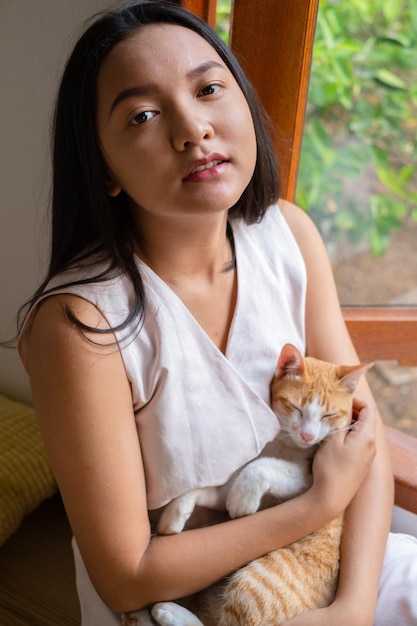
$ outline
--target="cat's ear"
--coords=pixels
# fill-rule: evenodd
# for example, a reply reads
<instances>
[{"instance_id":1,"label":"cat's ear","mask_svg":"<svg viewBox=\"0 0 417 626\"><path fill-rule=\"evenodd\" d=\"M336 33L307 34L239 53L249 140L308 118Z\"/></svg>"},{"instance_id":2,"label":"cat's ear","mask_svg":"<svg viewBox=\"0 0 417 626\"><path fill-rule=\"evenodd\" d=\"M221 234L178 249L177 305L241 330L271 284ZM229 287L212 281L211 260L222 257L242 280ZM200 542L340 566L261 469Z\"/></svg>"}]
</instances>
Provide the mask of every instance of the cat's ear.
<instances>
[{"instance_id":1,"label":"cat's ear","mask_svg":"<svg viewBox=\"0 0 417 626\"><path fill-rule=\"evenodd\" d=\"M304 361L302 355L296 347L290 344L285 344L278 359L275 374L276 378L280 378L286 375L301 375L304 371Z\"/></svg>"},{"instance_id":2,"label":"cat's ear","mask_svg":"<svg viewBox=\"0 0 417 626\"><path fill-rule=\"evenodd\" d=\"M360 379L362 375L364 375L366 371L373 367L374 363L369 363L365 364L352 366L338 366L338 374L340 381L340 386L348 392L353 393L356 389Z\"/></svg>"}]
</instances>

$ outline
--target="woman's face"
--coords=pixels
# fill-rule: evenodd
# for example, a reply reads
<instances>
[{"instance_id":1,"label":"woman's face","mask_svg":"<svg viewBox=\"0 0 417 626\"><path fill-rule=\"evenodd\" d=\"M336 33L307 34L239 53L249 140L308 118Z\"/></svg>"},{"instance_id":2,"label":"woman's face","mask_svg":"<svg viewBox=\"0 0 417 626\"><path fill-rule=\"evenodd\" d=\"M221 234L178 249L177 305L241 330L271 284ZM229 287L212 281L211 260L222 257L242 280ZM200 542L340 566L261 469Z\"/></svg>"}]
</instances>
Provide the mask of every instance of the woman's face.
<instances>
[{"instance_id":1,"label":"woman's face","mask_svg":"<svg viewBox=\"0 0 417 626\"><path fill-rule=\"evenodd\" d=\"M251 114L245 98L232 74L216 52L205 40L191 30L176 25L153 24L141 28L127 39L117 44L105 59L99 73L97 86L98 94L97 123L99 139L109 175L108 193L115 196L122 189L126 192L136 210L167 217L201 215L227 210L236 203L251 179L256 161L256 140Z\"/></svg>"}]
</instances>

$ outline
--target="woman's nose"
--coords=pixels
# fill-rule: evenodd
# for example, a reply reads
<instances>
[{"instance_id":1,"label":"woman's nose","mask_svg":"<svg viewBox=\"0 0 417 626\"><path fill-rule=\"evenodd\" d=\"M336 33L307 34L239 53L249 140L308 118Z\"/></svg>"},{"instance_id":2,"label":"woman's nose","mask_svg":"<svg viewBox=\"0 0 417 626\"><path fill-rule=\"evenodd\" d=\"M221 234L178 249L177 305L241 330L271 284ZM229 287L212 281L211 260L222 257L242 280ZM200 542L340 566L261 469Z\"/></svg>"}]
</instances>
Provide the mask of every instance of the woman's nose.
<instances>
[{"instance_id":1,"label":"woman's nose","mask_svg":"<svg viewBox=\"0 0 417 626\"><path fill-rule=\"evenodd\" d=\"M186 149L191 145L197 145L201 142L209 139L214 136L214 130L211 123L204 114L202 110L196 111L192 109L180 111L173 120L172 135L172 143L175 149L180 152Z\"/></svg>"}]
</instances>

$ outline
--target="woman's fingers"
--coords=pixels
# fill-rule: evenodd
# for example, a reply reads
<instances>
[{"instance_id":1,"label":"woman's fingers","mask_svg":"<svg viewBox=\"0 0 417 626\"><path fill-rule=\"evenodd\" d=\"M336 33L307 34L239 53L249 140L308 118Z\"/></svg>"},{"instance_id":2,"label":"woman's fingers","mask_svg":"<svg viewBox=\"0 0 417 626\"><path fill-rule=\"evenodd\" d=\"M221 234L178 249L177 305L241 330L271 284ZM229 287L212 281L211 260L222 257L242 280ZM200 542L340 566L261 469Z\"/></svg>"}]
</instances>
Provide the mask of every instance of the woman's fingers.
<instances>
[{"instance_id":1,"label":"woman's fingers","mask_svg":"<svg viewBox=\"0 0 417 626\"><path fill-rule=\"evenodd\" d=\"M375 454L376 434L377 419L375 407L358 398L354 398L353 411L355 419L350 430L347 434L346 439L346 444L352 444L361 446L368 451L371 460Z\"/></svg>"},{"instance_id":2,"label":"woman's fingers","mask_svg":"<svg viewBox=\"0 0 417 626\"><path fill-rule=\"evenodd\" d=\"M338 513L343 511L349 503L362 483L374 459L376 448L376 413L373 406L358 399L355 402L356 419L350 431L337 433L323 442L316 454L313 463L314 488L318 488L321 494Z\"/></svg>"}]
</instances>

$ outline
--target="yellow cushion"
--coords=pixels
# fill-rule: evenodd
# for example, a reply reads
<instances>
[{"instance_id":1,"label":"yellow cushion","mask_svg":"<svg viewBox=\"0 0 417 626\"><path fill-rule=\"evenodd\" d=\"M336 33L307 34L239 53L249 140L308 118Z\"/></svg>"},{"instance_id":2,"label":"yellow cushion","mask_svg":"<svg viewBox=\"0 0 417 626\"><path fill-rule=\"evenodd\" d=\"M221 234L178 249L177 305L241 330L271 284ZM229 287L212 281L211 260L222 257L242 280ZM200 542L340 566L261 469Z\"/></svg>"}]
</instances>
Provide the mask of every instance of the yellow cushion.
<instances>
[{"instance_id":1,"label":"yellow cushion","mask_svg":"<svg viewBox=\"0 0 417 626\"><path fill-rule=\"evenodd\" d=\"M46 456L33 408L25 404L13 401L0 394L0 545L16 531L24 517L30 513L45 499L53 495L57 490L56 482Z\"/></svg>"}]
</instances>

